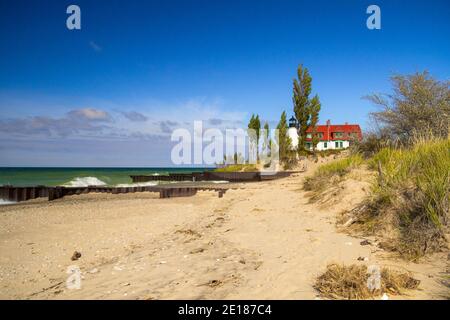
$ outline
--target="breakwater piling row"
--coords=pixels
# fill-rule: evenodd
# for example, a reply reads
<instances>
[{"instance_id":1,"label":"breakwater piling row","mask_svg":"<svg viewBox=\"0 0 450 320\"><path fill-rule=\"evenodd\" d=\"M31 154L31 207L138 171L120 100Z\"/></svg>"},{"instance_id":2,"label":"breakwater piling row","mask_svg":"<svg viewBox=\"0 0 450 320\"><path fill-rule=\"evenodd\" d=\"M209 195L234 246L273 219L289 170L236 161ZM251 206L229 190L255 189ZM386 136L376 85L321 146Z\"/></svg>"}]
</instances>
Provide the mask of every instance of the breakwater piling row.
<instances>
[{"instance_id":1,"label":"breakwater piling row","mask_svg":"<svg viewBox=\"0 0 450 320\"><path fill-rule=\"evenodd\" d=\"M117 194L141 192L152 192L159 193L160 198L185 197L193 196L199 191L213 191L217 192L219 197L223 197L223 195L227 190L226 188L218 187L196 187L192 186L174 187L146 186L124 187L107 187L99 186L77 187L54 187L38 186L26 187L0 186L0 198L8 201L19 202L25 201L38 198L43 198L48 197L48 201L52 201L70 195L76 195L92 193L106 193Z\"/></svg>"},{"instance_id":2,"label":"breakwater piling row","mask_svg":"<svg viewBox=\"0 0 450 320\"><path fill-rule=\"evenodd\" d=\"M153 181L216 181L239 182L254 182L278 179L287 177L294 173L298 173L300 171L286 171L270 173L268 172L220 172L209 171L205 172L183 173L170 173L167 175L134 175L130 176L134 184L135 183L139 183Z\"/></svg>"},{"instance_id":3,"label":"breakwater piling row","mask_svg":"<svg viewBox=\"0 0 450 320\"><path fill-rule=\"evenodd\" d=\"M142 192L152 192L159 193L160 198L185 197L193 196L199 191L213 191L218 192L218 197L222 198L228 188L223 186L219 187L203 186L173 186L169 185L157 186L141 186L119 187L97 186L75 187L68 187L58 186L54 187L40 186L18 187L6 185L0 187L0 199L15 202L20 202L38 198L47 198L51 201L70 195L77 195L91 193L107 193L116 194ZM208 172L188 173L173 173L166 175L147 175L131 176L133 183L140 183L154 181L198 182L203 181L223 181L235 183L240 182L253 182L271 180L287 177L298 171L286 171L274 173L254 172L218 172Z\"/></svg>"}]
</instances>

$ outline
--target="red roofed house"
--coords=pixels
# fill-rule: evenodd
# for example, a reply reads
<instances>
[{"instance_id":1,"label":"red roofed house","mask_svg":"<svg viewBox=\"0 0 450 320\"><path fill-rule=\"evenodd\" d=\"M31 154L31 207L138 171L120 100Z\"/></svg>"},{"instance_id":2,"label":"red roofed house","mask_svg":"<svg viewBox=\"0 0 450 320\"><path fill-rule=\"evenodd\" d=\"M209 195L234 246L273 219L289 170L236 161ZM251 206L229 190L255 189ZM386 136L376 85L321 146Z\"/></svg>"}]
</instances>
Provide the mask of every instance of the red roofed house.
<instances>
[{"instance_id":1,"label":"red roofed house","mask_svg":"<svg viewBox=\"0 0 450 320\"><path fill-rule=\"evenodd\" d=\"M331 125L330 120L328 120L326 124L316 126L316 133L319 137L319 141L316 147L316 150L342 149L348 148L353 141L360 141L362 138L362 132L360 126L357 124L350 124L346 123L342 125ZM291 137L293 146L298 146L297 125L297 121L293 116L289 121L289 136ZM306 138L306 149L312 150L312 139L313 129L308 127Z\"/></svg>"}]
</instances>

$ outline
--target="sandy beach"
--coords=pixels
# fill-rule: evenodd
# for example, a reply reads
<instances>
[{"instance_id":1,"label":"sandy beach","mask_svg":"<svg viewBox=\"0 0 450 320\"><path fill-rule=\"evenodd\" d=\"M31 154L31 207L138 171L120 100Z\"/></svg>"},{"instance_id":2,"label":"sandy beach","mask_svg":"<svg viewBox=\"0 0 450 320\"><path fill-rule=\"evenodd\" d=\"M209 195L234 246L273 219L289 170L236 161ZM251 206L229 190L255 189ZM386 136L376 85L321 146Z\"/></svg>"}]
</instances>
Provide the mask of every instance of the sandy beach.
<instances>
[{"instance_id":1,"label":"sandy beach","mask_svg":"<svg viewBox=\"0 0 450 320\"><path fill-rule=\"evenodd\" d=\"M0 119L0 300L14 301L14 312L32 308L18 308L15 300L34 300L152 300L152 315L160 311L171 317L279 317L289 313L303 315L305 303L272 303L268 300L326 300L337 307L333 300L450 300L450 40L450 0L380 1L194 1L69 1L1 0ZM367 308L359 312L351 306L349 315L362 317L372 312ZM386 313L390 310L373 306L375 311ZM80 314L81 307L69 308ZM256 305L242 300L260 301Z\"/></svg>"},{"instance_id":2,"label":"sandy beach","mask_svg":"<svg viewBox=\"0 0 450 320\"><path fill-rule=\"evenodd\" d=\"M375 264L400 268L411 272L421 283L419 289L393 299L441 299L446 289L439 283L440 275L445 269L445 257L435 255L419 263L405 263L373 245L359 245L362 240L337 231L336 224L337 215L343 210L351 208L361 201L368 187L365 182L345 184L342 197L331 205L311 204L301 186L307 171L284 179L259 183L239 184L237 190L229 190L222 199L216 193L202 192L193 197L166 199L160 199L150 193L116 195L94 194L67 197L53 202L42 200L0 207L0 299L320 299L313 287L314 279L332 262L343 263ZM70 265L79 268L82 276L80 289L67 289L66 282ZM76 261L70 260L75 250L82 256ZM358 257L367 257L369 261L358 261Z\"/></svg>"}]
</instances>

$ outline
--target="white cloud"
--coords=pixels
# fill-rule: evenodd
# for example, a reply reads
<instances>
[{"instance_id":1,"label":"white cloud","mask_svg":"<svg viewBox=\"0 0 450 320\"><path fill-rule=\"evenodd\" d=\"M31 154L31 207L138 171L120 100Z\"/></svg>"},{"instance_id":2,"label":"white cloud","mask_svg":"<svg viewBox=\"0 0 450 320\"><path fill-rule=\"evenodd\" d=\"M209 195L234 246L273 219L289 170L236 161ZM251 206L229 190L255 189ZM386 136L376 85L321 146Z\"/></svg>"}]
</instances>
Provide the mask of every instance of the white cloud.
<instances>
[{"instance_id":1,"label":"white cloud","mask_svg":"<svg viewBox=\"0 0 450 320\"><path fill-rule=\"evenodd\" d=\"M246 112L233 110L220 99L194 98L181 101L164 101L152 99L133 99L127 96L125 100L109 100L100 98L51 96L43 95L29 95L17 93L0 93L0 109L9 111L0 115L0 165L68 165L74 163L74 165L145 165L170 164L170 151L173 144L170 140L171 131L182 127L193 133L194 121L203 120L203 128L213 127L221 129L244 127L243 120L248 116ZM91 107L79 108L80 105Z\"/></svg>"},{"instance_id":2,"label":"white cloud","mask_svg":"<svg viewBox=\"0 0 450 320\"><path fill-rule=\"evenodd\" d=\"M83 118L90 121L110 121L110 117L108 113L106 111L90 108L82 108L84 109L79 109L71 111L68 114L69 116Z\"/></svg>"},{"instance_id":3,"label":"white cloud","mask_svg":"<svg viewBox=\"0 0 450 320\"><path fill-rule=\"evenodd\" d=\"M34 138L38 136L45 137L98 138L129 139L133 140L153 138L157 136L170 136L172 131L178 128L183 128L193 131L194 121L203 121L203 129L212 127L220 129L245 127L243 120L247 117L247 112L234 111L227 108L221 99L194 98L183 101L164 101L152 99L145 99L137 100L129 99L125 102L86 98L73 101L69 99L67 101L73 105L75 103L93 106L101 106L101 108L75 108L67 109L68 105L64 106L64 99L60 97L45 98L45 100L28 97L26 104L29 110L31 102L40 105L37 101L44 101L53 107L36 113L32 116L25 117L21 116L5 118L0 115L0 130L2 134L10 136ZM56 111L64 110L65 106L68 111L56 117ZM4 100L0 105L6 106L9 100ZM58 102L58 107L54 106L53 100ZM20 105L14 108L21 111Z\"/></svg>"},{"instance_id":4,"label":"white cloud","mask_svg":"<svg viewBox=\"0 0 450 320\"><path fill-rule=\"evenodd\" d=\"M124 116L124 117L133 122L144 122L148 120L148 117L144 115L141 113L134 111L124 111L120 113Z\"/></svg>"}]
</instances>

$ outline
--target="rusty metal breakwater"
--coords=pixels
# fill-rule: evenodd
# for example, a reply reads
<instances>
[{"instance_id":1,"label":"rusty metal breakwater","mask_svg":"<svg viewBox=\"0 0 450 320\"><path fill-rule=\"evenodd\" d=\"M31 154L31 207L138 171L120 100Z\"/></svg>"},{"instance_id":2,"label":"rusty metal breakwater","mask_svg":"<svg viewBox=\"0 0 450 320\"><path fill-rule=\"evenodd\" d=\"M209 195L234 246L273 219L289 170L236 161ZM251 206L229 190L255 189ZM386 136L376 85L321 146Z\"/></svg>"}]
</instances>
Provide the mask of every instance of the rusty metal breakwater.
<instances>
[{"instance_id":1,"label":"rusty metal breakwater","mask_svg":"<svg viewBox=\"0 0 450 320\"><path fill-rule=\"evenodd\" d=\"M99 186L77 187L52 187L40 186L26 187L0 186L0 199L16 202L20 202L38 198L43 198L48 197L49 202L69 195L76 195L92 193L106 193L117 194L143 192L152 192L159 193L160 198L185 197L196 195L198 191L213 191L218 192L218 197L223 197L223 196L227 190L226 188L212 187L194 187L190 186L182 187L167 187L147 186L125 187L109 187Z\"/></svg>"},{"instance_id":2,"label":"rusty metal breakwater","mask_svg":"<svg viewBox=\"0 0 450 320\"><path fill-rule=\"evenodd\" d=\"M32 199L48 197L49 201L58 199L68 195L75 195L91 193L109 193L114 194L144 192L154 192L160 194L160 198L183 197L193 196L199 191L217 191L219 197L223 197L227 189L222 187L177 186L179 187L167 186L146 186L124 187L89 186L85 187L56 187L38 186L26 187L0 186L0 199L16 202L26 201ZM288 171L278 172L274 174L266 174L259 172L214 172L191 173L174 173L167 175L131 176L133 183L137 183L153 181L213 181L246 182L251 182L271 180L287 177L299 171Z\"/></svg>"},{"instance_id":3,"label":"rusty metal breakwater","mask_svg":"<svg viewBox=\"0 0 450 320\"><path fill-rule=\"evenodd\" d=\"M48 197L48 187L44 186L23 187L5 186L0 186L0 199L5 199L5 200L17 202L44 197Z\"/></svg>"},{"instance_id":4,"label":"rusty metal breakwater","mask_svg":"<svg viewBox=\"0 0 450 320\"><path fill-rule=\"evenodd\" d=\"M218 181L241 182L253 182L271 180L287 177L294 173L298 173L300 171L281 171L273 174L269 174L260 172L217 172L209 171L211 172L187 173L170 173L167 175L133 175L131 176L133 183L137 183L153 181Z\"/></svg>"}]
</instances>

